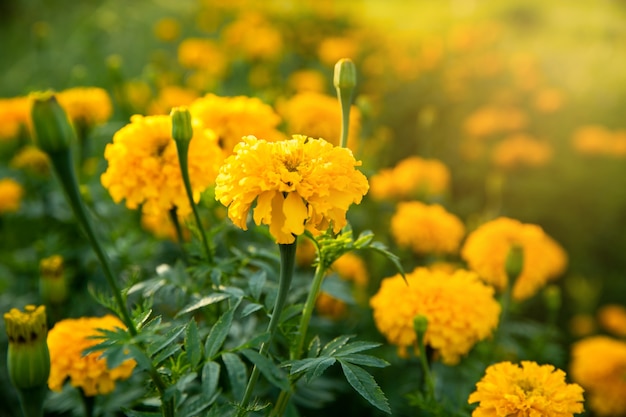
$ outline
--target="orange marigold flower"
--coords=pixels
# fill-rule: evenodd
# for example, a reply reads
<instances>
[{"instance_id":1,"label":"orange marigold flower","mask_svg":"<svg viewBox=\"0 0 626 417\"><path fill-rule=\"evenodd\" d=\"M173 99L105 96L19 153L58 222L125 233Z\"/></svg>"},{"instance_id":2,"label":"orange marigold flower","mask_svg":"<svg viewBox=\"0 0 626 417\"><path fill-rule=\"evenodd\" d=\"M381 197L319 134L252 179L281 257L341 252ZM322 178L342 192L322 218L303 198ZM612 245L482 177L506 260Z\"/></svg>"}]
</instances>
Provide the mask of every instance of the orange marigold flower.
<instances>
[{"instance_id":1,"label":"orange marigold flower","mask_svg":"<svg viewBox=\"0 0 626 417\"><path fill-rule=\"evenodd\" d=\"M469 115L464 124L464 129L469 136L476 137L482 137L505 132L511 132L519 130L525 127L528 123L528 119L525 113L518 109L513 107L490 106L486 106L476 110L476 111Z\"/></svg>"},{"instance_id":2,"label":"orange marigold flower","mask_svg":"<svg viewBox=\"0 0 626 417\"><path fill-rule=\"evenodd\" d=\"M29 97L15 97L13 98L0 98L0 141L14 139L18 137L21 130L29 128L30 124L30 111L31 105Z\"/></svg>"},{"instance_id":3,"label":"orange marigold flower","mask_svg":"<svg viewBox=\"0 0 626 417\"><path fill-rule=\"evenodd\" d=\"M76 124L82 124L86 126L93 126L104 123L111 117L113 110L111 99L107 91L101 88L93 87L77 87L64 90L56 94L59 103L67 113L68 117Z\"/></svg>"},{"instance_id":4,"label":"orange marigold flower","mask_svg":"<svg viewBox=\"0 0 626 417\"><path fill-rule=\"evenodd\" d=\"M178 61L182 67L207 72L212 76L219 76L223 74L227 66L227 59L224 53L215 42L209 39L199 38L186 38L178 45Z\"/></svg>"},{"instance_id":5,"label":"orange marigold flower","mask_svg":"<svg viewBox=\"0 0 626 417\"><path fill-rule=\"evenodd\" d=\"M600 326L613 335L620 337L626 337L626 307L615 304L610 304L601 307L598 311L597 315Z\"/></svg>"},{"instance_id":6,"label":"orange marigold flower","mask_svg":"<svg viewBox=\"0 0 626 417\"><path fill-rule=\"evenodd\" d=\"M472 417L488 417L497 416L520 417L571 417L584 411L583 402L583 390L579 385L565 383L566 373L552 365L541 365L531 361L522 361L521 366L508 362L500 362L488 367L483 378L476 385L477 390L469 396L468 403L479 403L478 407L472 412Z\"/></svg>"},{"instance_id":7,"label":"orange marigold flower","mask_svg":"<svg viewBox=\"0 0 626 417\"><path fill-rule=\"evenodd\" d=\"M286 121L288 131L299 132L311 137L322 137L335 145L339 145L341 130L341 108L336 98L325 94L310 91L299 93L278 105L279 112ZM357 107L351 106L348 139L348 147L355 151L358 147L358 140L360 133L361 114Z\"/></svg>"},{"instance_id":8,"label":"orange marigold flower","mask_svg":"<svg viewBox=\"0 0 626 417\"><path fill-rule=\"evenodd\" d=\"M509 284L505 269L505 261L510 249L514 245L522 246L523 252L523 264L522 271L513 285L512 294L514 299L519 301L531 297L551 279L555 278L562 274L567 264L567 255L560 245L543 231L539 226L531 224L524 224L516 220L504 217L500 217L484 224L469 234L461 251L462 258L467 262L470 268L478 273L481 277L499 290L503 290Z\"/></svg>"},{"instance_id":9,"label":"orange marigold flower","mask_svg":"<svg viewBox=\"0 0 626 417\"><path fill-rule=\"evenodd\" d=\"M220 145L227 154L231 153L236 144L240 143L244 136L252 135L264 138L268 141L275 141L284 139L284 134L278 131L277 127L282 120L271 107L257 98L243 96L229 97L223 97L212 94L207 94L193 102L189 107L192 116L202 121L204 126L214 131L219 139Z\"/></svg>"},{"instance_id":10,"label":"orange marigold flower","mask_svg":"<svg viewBox=\"0 0 626 417\"><path fill-rule=\"evenodd\" d=\"M283 48L283 39L280 31L275 27L262 15L256 12L249 12L242 15L235 21L224 28L222 32L222 37L225 47L229 50L251 60L262 59L268 60L281 56Z\"/></svg>"},{"instance_id":11,"label":"orange marigold flower","mask_svg":"<svg viewBox=\"0 0 626 417\"><path fill-rule=\"evenodd\" d=\"M10 166L17 169L22 169L41 176L48 176L50 169L50 162L49 158L45 152L41 151L37 146L27 145L20 150L10 161Z\"/></svg>"},{"instance_id":12,"label":"orange marigold flower","mask_svg":"<svg viewBox=\"0 0 626 417\"><path fill-rule=\"evenodd\" d=\"M196 99L198 98L198 94L194 90L188 89L173 85L163 87L159 92L157 97L152 102L149 107L148 112L150 114L165 114L169 115L173 107L186 106L192 103Z\"/></svg>"},{"instance_id":13,"label":"orange marigold flower","mask_svg":"<svg viewBox=\"0 0 626 417\"><path fill-rule=\"evenodd\" d=\"M381 200L390 198L395 199L400 199L427 196L435 196L444 194L449 189L450 179L450 172L447 166L438 160L432 159L425 159L415 156L400 161L395 167L382 170L371 178L372 197L377 200Z\"/></svg>"},{"instance_id":14,"label":"orange marigold flower","mask_svg":"<svg viewBox=\"0 0 626 417\"><path fill-rule=\"evenodd\" d=\"M320 93L323 93L327 87L327 79L321 72L314 70L299 70L290 74L288 80L288 84L292 90L298 93L309 91Z\"/></svg>"},{"instance_id":15,"label":"orange marigold flower","mask_svg":"<svg viewBox=\"0 0 626 417\"><path fill-rule=\"evenodd\" d=\"M153 31L156 38L161 41L166 42L171 42L175 40L180 36L181 28L180 23L174 18L162 18L155 23L153 27Z\"/></svg>"},{"instance_id":16,"label":"orange marigold flower","mask_svg":"<svg viewBox=\"0 0 626 417\"><path fill-rule=\"evenodd\" d=\"M465 233L465 227L459 218L445 210L442 206L437 204L429 205L416 201L398 203L396 211L391 219L391 233L398 246L411 248L416 254L453 254L457 252L461 241Z\"/></svg>"},{"instance_id":17,"label":"orange marigold flower","mask_svg":"<svg viewBox=\"0 0 626 417\"><path fill-rule=\"evenodd\" d=\"M347 309L347 304L343 301L334 297L327 293L322 291L318 296L316 300L315 307L316 310L319 315L333 320L338 320L342 318L346 315Z\"/></svg>"},{"instance_id":18,"label":"orange marigold flower","mask_svg":"<svg viewBox=\"0 0 626 417\"><path fill-rule=\"evenodd\" d=\"M235 147L234 154L227 158L216 180L215 197L228 208L228 215L235 225L246 230L248 213L256 201L253 218L256 225L265 224L270 225L270 232L279 244L293 243L295 235L300 235L307 229L316 234L332 226L336 234L347 224L346 213L352 203L358 204L368 189L367 178L353 167L361 165L354 158L349 149L336 147L322 139L314 139L294 134L293 139L277 142L269 142L249 135Z\"/></svg>"},{"instance_id":19,"label":"orange marigold flower","mask_svg":"<svg viewBox=\"0 0 626 417\"><path fill-rule=\"evenodd\" d=\"M572 355L570 367L570 373L574 381L580 384L587 391L589 408L597 416L609 417L626 415L626 342L620 341L604 336L594 336L582 340L574 344L572 348Z\"/></svg>"},{"instance_id":20,"label":"orange marigold flower","mask_svg":"<svg viewBox=\"0 0 626 417\"><path fill-rule=\"evenodd\" d=\"M494 146L492 153L492 161L496 166L501 168L512 169L524 166L530 166L535 167L542 166L548 163L552 157L553 150L549 143L538 140L526 134L517 134L506 138Z\"/></svg>"},{"instance_id":21,"label":"orange marigold flower","mask_svg":"<svg viewBox=\"0 0 626 417\"><path fill-rule=\"evenodd\" d=\"M0 214L15 212L19 211L24 190L20 184L11 178L0 179Z\"/></svg>"},{"instance_id":22,"label":"orange marigold flower","mask_svg":"<svg viewBox=\"0 0 626 417\"><path fill-rule=\"evenodd\" d=\"M474 272L459 269L452 273L424 268L418 268L406 275L406 283L400 274L384 279L379 290L370 300L376 326L389 342L398 346L400 355L405 355L408 346L416 346L417 338L413 324L414 318L419 315L427 317L428 325L424 341L438 353L446 365L459 363L460 357L468 353L475 343L489 337L499 322L500 306L494 297L494 290L483 283Z\"/></svg>"},{"instance_id":23,"label":"orange marigold flower","mask_svg":"<svg viewBox=\"0 0 626 417\"><path fill-rule=\"evenodd\" d=\"M345 280L354 282L357 286L366 286L369 280L369 275L365 263L362 258L354 253L348 252L338 258L331 266L330 270L336 273L341 278Z\"/></svg>"},{"instance_id":24,"label":"orange marigold flower","mask_svg":"<svg viewBox=\"0 0 626 417\"><path fill-rule=\"evenodd\" d=\"M106 146L104 155L109 167L101 176L101 182L116 203L124 199L128 208L135 209L143 203L143 209L149 212L166 212L176 206L179 215L186 216L192 211L182 180L176 145L171 135L172 126L170 117L164 115L146 116L135 115L131 118L131 122L115 133L112 143ZM195 201L199 201L200 195L208 186L213 184L223 158L222 152L217 144L217 139L212 131L203 128L199 123L195 123L193 139L190 144L188 158L188 168Z\"/></svg>"},{"instance_id":25,"label":"orange marigold flower","mask_svg":"<svg viewBox=\"0 0 626 417\"><path fill-rule=\"evenodd\" d=\"M93 352L83 356L84 350L99 343L98 339L91 339L91 337L101 335L98 329L114 330L116 328L126 328L116 316L107 315L102 317L86 317L75 319L67 319L57 322L48 334L48 343L51 360L51 368L48 383L50 389L54 391L61 391L65 381L69 379L72 386L81 388L86 396L94 396L100 394L108 394L114 390L116 380L122 380L130 377L136 364L134 360L127 359L114 369L109 369L106 359L102 358L100 353Z\"/></svg>"},{"instance_id":26,"label":"orange marigold flower","mask_svg":"<svg viewBox=\"0 0 626 417\"><path fill-rule=\"evenodd\" d=\"M357 57L358 49L358 45L356 41L348 37L327 37L321 41L318 50L318 56L323 64L329 67L334 66L336 62L343 58L349 58L354 59Z\"/></svg>"}]
</instances>

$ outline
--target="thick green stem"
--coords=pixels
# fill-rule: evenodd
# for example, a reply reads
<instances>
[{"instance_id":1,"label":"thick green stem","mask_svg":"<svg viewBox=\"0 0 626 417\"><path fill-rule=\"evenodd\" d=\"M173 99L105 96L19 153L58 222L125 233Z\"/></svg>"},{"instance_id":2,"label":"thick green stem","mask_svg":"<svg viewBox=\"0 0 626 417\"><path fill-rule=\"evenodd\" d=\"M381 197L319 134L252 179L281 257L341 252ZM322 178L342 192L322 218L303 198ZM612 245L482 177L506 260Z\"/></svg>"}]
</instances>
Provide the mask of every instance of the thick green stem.
<instances>
[{"instance_id":1,"label":"thick green stem","mask_svg":"<svg viewBox=\"0 0 626 417\"><path fill-rule=\"evenodd\" d=\"M44 385L39 387L24 389L17 389L18 393L18 396L24 417L43 417L43 406L48 390L47 386Z\"/></svg>"},{"instance_id":2,"label":"thick green stem","mask_svg":"<svg viewBox=\"0 0 626 417\"><path fill-rule=\"evenodd\" d=\"M76 218L83 229L102 266L106 280L113 293L114 298L118 306L119 311L125 324L133 336L137 334L136 328L129 314L125 301L117 284L110 261L96 236L95 231L90 220L85 206L79 192L72 158L69 150L56 151L49 154L53 167L59 178L64 191Z\"/></svg>"},{"instance_id":3,"label":"thick green stem","mask_svg":"<svg viewBox=\"0 0 626 417\"><path fill-rule=\"evenodd\" d=\"M434 402L435 398L435 387L434 380L428 361L424 339L424 335L418 334L418 342L420 354L420 362L423 373L428 399Z\"/></svg>"},{"instance_id":4,"label":"thick green stem","mask_svg":"<svg viewBox=\"0 0 626 417\"><path fill-rule=\"evenodd\" d=\"M177 213L177 207L175 206L169 210L169 216L176 233L178 243L185 263L187 263L187 254L185 250L184 243L184 238L182 229Z\"/></svg>"},{"instance_id":5,"label":"thick green stem","mask_svg":"<svg viewBox=\"0 0 626 417\"><path fill-rule=\"evenodd\" d=\"M349 125L351 104L352 94L352 90L347 91L344 89L340 90L342 91L338 91L338 96L342 114L341 132L341 136L340 145L343 148L347 147L349 129Z\"/></svg>"},{"instance_id":6,"label":"thick green stem","mask_svg":"<svg viewBox=\"0 0 626 417\"><path fill-rule=\"evenodd\" d=\"M320 260L315 272L314 278L304 306L298 330L298 334L296 342L290 356L291 360L299 359L301 355L309 325L315 305L316 300L319 294L326 270L323 266L322 260Z\"/></svg>"},{"instance_id":7,"label":"thick green stem","mask_svg":"<svg viewBox=\"0 0 626 417\"><path fill-rule=\"evenodd\" d=\"M266 355L270 347L276 332L289 290L295 269L296 240L290 244L279 244L281 263L278 293L276 299L275 304L267 330L269 334L269 339L261 345L259 352L262 355ZM260 370L255 366L252 372L245 391L238 414L239 417L247 415L247 406L259 376Z\"/></svg>"},{"instance_id":8,"label":"thick green stem","mask_svg":"<svg viewBox=\"0 0 626 417\"><path fill-rule=\"evenodd\" d=\"M197 207L193 198L193 193L190 181L188 166L188 158L189 142L183 141L176 141L178 156L182 177L188 198L190 205L192 209L197 226L200 233L207 261L212 264L213 258L211 249L199 215Z\"/></svg>"}]
</instances>

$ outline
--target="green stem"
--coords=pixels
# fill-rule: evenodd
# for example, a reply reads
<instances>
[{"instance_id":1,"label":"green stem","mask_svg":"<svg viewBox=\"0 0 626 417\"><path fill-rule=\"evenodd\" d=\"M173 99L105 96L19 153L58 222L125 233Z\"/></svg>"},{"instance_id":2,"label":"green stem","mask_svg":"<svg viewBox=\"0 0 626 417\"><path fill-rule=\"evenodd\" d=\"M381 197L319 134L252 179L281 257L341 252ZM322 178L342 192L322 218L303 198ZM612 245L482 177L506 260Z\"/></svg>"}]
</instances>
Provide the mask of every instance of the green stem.
<instances>
[{"instance_id":1,"label":"green stem","mask_svg":"<svg viewBox=\"0 0 626 417\"><path fill-rule=\"evenodd\" d=\"M24 389L17 389L19 400L24 417L43 417L43 405L48 392L48 386L44 385L39 387Z\"/></svg>"},{"instance_id":2,"label":"green stem","mask_svg":"<svg viewBox=\"0 0 626 417\"><path fill-rule=\"evenodd\" d=\"M177 207L175 206L169 210L169 216L172 223L175 229L177 240L185 262L187 261L187 254L184 247L184 238L180 222L178 218L177 211Z\"/></svg>"},{"instance_id":3,"label":"green stem","mask_svg":"<svg viewBox=\"0 0 626 417\"><path fill-rule=\"evenodd\" d=\"M297 340L296 341L294 350L292 350L290 359L294 360L300 358L306 337L307 332L310 321L315 305L316 300L319 294L322 283L325 275L326 269L323 267L324 263L321 258L320 261L317 265L313 281L304 306L298 330Z\"/></svg>"},{"instance_id":4,"label":"green stem","mask_svg":"<svg viewBox=\"0 0 626 417\"><path fill-rule=\"evenodd\" d=\"M268 341L262 344L259 353L262 355L266 355L271 345L280 321L280 317L287 297L295 268L296 241L290 244L279 244L281 264L278 293L276 299L275 304L267 330L269 337ZM259 376L260 370L255 366L252 372L245 391L238 414L239 417L247 415L247 406Z\"/></svg>"},{"instance_id":5,"label":"green stem","mask_svg":"<svg viewBox=\"0 0 626 417\"><path fill-rule=\"evenodd\" d=\"M428 361L424 339L424 335L418 334L418 339L417 341L419 348L420 353L419 357L421 366L423 373L426 386L427 394L429 400L434 403L435 397L435 387L434 380Z\"/></svg>"},{"instance_id":6,"label":"green stem","mask_svg":"<svg viewBox=\"0 0 626 417\"><path fill-rule=\"evenodd\" d=\"M102 266L106 280L113 293L120 314L131 335L136 336L137 330L129 314L125 301L117 284L110 261L96 236L94 229L90 220L85 206L78 189L75 171L70 151L65 150L64 151L52 152L49 154L53 167L59 178L69 203L79 223L82 227Z\"/></svg>"},{"instance_id":7,"label":"green stem","mask_svg":"<svg viewBox=\"0 0 626 417\"><path fill-rule=\"evenodd\" d=\"M341 128L341 135L340 146L343 148L347 147L349 128L350 113L352 96L352 89L341 89L338 93L338 97L341 108L342 119Z\"/></svg>"},{"instance_id":8,"label":"green stem","mask_svg":"<svg viewBox=\"0 0 626 417\"><path fill-rule=\"evenodd\" d=\"M197 207L194 201L192 188L190 182L188 167L188 158L189 142L183 141L175 141L178 152L178 156L182 177L188 198L190 205L192 209L197 226L200 233L207 260L209 263L213 263L213 257L211 249L209 245L207 237L201 222Z\"/></svg>"},{"instance_id":9,"label":"green stem","mask_svg":"<svg viewBox=\"0 0 626 417\"><path fill-rule=\"evenodd\" d=\"M85 409L85 416L88 417L93 417L94 415L95 401L95 397L93 396L87 396L82 389L78 389L80 390L81 398L82 398Z\"/></svg>"}]
</instances>

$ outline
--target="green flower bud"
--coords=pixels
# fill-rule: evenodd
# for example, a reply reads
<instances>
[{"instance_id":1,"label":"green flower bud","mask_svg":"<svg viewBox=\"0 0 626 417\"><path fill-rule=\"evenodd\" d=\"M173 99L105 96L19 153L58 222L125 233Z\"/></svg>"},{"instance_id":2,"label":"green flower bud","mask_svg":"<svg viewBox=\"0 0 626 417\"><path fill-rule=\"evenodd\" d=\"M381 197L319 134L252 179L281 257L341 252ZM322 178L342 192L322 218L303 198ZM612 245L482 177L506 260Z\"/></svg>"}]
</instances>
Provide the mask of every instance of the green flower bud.
<instances>
[{"instance_id":1,"label":"green flower bud","mask_svg":"<svg viewBox=\"0 0 626 417\"><path fill-rule=\"evenodd\" d=\"M36 307L32 305L27 305L24 312L14 308L4 315L6 330L9 340L7 364L10 380L18 390L36 388L47 385L50 369L50 357L47 344L47 328L45 306Z\"/></svg>"},{"instance_id":2,"label":"green flower bud","mask_svg":"<svg viewBox=\"0 0 626 417\"><path fill-rule=\"evenodd\" d=\"M45 303L54 304L61 304L68 298L68 290L66 278L64 271L63 259L59 254L40 260L40 279L39 284L40 294Z\"/></svg>"},{"instance_id":3,"label":"green flower bud","mask_svg":"<svg viewBox=\"0 0 626 417\"><path fill-rule=\"evenodd\" d=\"M522 246L516 244L512 244L510 248L505 261L505 270L509 281L509 285L511 288L521 273L523 269L524 265L524 250Z\"/></svg>"},{"instance_id":4,"label":"green flower bud","mask_svg":"<svg viewBox=\"0 0 626 417\"><path fill-rule=\"evenodd\" d=\"M52 92L45 92L41 93L33 93L31 96L33 101L32 105L31 114L34 130L35 142L40 149L49 154L68 150L76 136L73 128L64 110L60 105Z\"/></svg>"},{"instance_id":5,"label":"green flower bud","mask_svg":"<svg viewBox=\"0 0 626 417\"><path fill-rule=\"evenodd\" d=\"M193 130L191 120L191 115L187 107L182 106L173 108L170 114L172 119L172 136L176 142L190 142L193 135Z\"/></svg>"},{"instance_id":6,"label":"green flower bud","mask_svg":"<svg viewBox=\"0 0 626 417\"><path fill-rule=\"evenodd\" d=\"M543 294L544 300L549 310L556 313L560 309L562 302L562 298L561 291L559 287L555 285L550 285L545 288Z\"/></svg>"},{"instance_id":7,"label":"green flower bud","mask_svg":"<svg viewBox=\"0 0 626 417\"><path fill-rule=\"evenodd\" d=\"M336 64L334 68L334 86L338 89L352 89L356 87L357 81L356 72L356 68L352 60L344 58L339 60Z\"/></svg>"},{"instance_id":8,"label":"green flower bud","mask_svg":"<svg viewBox=\"0 0 626 417\"><path fill-rule=\"evenodd\" d=\"M421 345L423 342L424 337L428 327L428 318L425 316L420 314L413 318L413 326L418 338L418 343Z\"/></svg>"}]
</instances>

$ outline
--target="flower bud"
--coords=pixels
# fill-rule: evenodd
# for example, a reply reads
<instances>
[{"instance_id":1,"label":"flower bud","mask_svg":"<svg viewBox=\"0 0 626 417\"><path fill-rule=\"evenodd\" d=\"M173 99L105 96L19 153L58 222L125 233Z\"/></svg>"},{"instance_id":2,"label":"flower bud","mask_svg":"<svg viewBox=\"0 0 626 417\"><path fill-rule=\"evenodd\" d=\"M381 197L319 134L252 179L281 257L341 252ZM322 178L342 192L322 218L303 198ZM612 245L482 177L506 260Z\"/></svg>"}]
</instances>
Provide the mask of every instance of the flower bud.
<instances>
[{"instance_id":1,"label":"flower bud","mask_svg":"<svg viewBox=\"0 0 626 417\"><path fill-rule=\"evenodd\" d=\"M193 135L193 130L191 120L191 115L187 107L182 106L173 108L170 114L172 119L172 136L176 142L182 141L188 143L191 139Z\"/></svg>"},{"instance_id":2,"label":"flower bud","mask_svg":"<svg viewBox=\"0 0 626 417\"><path fill-rule=\"evenodd\" d=\"M46 387L50 371L50 357L47 344L47 328L45 306L36 307L32 305L27 305L23 313L15 308L4 314L6 329L9 340L7 360L7 367L11 382L18 390Z\"/></svg>"},{"instance_id":3,"label":"flower bud","mask_svg":"<svg viewBox=\"0 0 626 417\"><path fill-rule=\"evenodd\" d=\"M425 316L420 314L413 318L413 326L418 338L418 343L421 345L423 342L428 326L428 318Z\"/></svg>"},{"instance_id":4,"label":"flower bud","mask_svg":"<svg viewBox=\"0 0 626 417\"><path fill-rule=\"evenodd\" d=\"M59 254L40 260L40 285L39 287L41 296L45 303L54 304L61 304L67 299L68 293L67 283L64 268L63 259Z\"/></svg>"},{"instance_id":5,"label":"flower bud","mask_svg":"<svg viewBox=\"0 0 626 417\"><path fill-rule=\"evenodd\" d=\"M334 68L334 86L338 89L352 89L356 87L357 81L356 72L356 68L352 60L345 58L341 58L336 64Z\"/></svg>"},{"instance_id":6,"label":"flower bud","mask_svg":"<svg viewBox=\"0 0 626 417\"><path fill-rule=\"evenodd\" d=\"M559 287L555 285L550 285L545 288L543 294L544 300L547 307L550 311L556 313L561 307L562 302L562 298L561 291Z\"/></svg>"},{"instance_id":7,"label":"flower bud","mask_svg":"<svg viewBox=\"0 0 626 417\"><path fill-rule=\"evenodd\" d=\"M509 281L509 285L511 288L521 273L523 269L524 265L524 249L521 245L513 244L510 248L506 258L505 265L505 270Z\"/></svg>"},{"instance_id":8,"label":"flower bud","mask_svg":"<svg viewBox=\"0 0 626 417\"><path fill-rule=\"evenodd\" d=\"M52 92L44 92L42 93L35 93L31 95L33 101L32 105L31 114L34 132L35 142L40 149L49 154L68 150L75 137L75 133L64 110L59 104L55 96Z\"/></svg>"}]
</instances>

